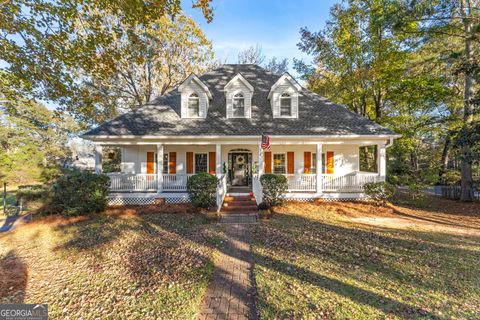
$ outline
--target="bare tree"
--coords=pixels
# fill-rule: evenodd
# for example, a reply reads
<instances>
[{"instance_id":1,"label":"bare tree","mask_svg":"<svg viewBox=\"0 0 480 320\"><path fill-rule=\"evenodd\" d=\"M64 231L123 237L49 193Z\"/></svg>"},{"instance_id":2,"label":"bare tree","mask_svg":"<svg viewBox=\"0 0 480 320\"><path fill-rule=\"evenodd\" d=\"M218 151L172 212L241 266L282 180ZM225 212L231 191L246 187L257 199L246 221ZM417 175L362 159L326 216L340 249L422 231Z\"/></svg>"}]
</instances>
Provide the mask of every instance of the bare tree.
<instances>
[{"instance_id":1,"label":"bare tree","mask_svg":"<svg viewBox=\"0 0 480 320\"><path fill-rule=\"evenodd\" d=\"M272 57L265 66L266 69L276 74L282 74L288 71L288 60L287 58L279 59L277 61L277 57Z\"/></svg>"},{"instance_id":2,"label":"bare tree","mask_svg":"<svg viewBox=\"0 0 480 320\"><path fill-rule=\"evenodd\" d=\"M247 49L244 50L239 52L238 57L238 63L241 64L253 64L262 65L266 59L266 57L263 53L263 51L262 47L257 44L255 47L252 46Z\"/></svg>"}]
</instances>

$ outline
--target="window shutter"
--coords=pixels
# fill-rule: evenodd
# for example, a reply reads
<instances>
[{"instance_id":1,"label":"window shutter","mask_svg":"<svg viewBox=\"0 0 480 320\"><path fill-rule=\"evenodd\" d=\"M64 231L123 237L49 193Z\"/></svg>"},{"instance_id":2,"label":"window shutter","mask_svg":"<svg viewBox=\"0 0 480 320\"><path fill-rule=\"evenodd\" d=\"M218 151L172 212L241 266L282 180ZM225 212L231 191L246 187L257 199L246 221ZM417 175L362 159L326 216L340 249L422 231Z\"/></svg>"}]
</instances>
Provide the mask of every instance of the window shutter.
<instances>
[{"instance_id":1,"label":"window shutter","mask_svg":"<svg viewBox=\"0 0 480 320\"><path fill-rule=\"evenodd\" d=\"M193 174L193 152L187 152L186 155L186 173L189 174Z\"/></svg>"},{"instance_id":2,"label":"window shutter","mask_svg":"<svg viewBox=\"0 0 480 320\"><path fill-rule=\"evenodd\" d=\"M272 171L272 153L270 152L264 152L265 169L264 172L267 173L271 173Z\"/></svg>"},{"instance_id":3,"label":"window shutter","mask_svg":"<svg viewBox=\"0 0 480 320\"><path fill-rule=\"evenodd\" d=\"M154 152L147 152L147 174L154 174L155 162Z\"/></svg>"},{"instance_id":4,"label":"window shutter","mask_svg":"<svg viewBox=\"0 0 480 320\"><path fill-rule=\"evenodd\" d=\"M170 175L171 174L176 174L176 152L169 152L169 160L168 165Z\"/></svg>"},{"instance_id":5,"label":"window shutter","mask_svg":"<svg viewBox=\"0 0 480 320\"><path fill-rule=\"evenodd\" d=\"M294 152L287 152L287 173L290 174L294 174Z\"/></svg>"},{"instance_id":6,"label":"window shutter","mask_svg":"<svg viewBox=\"0 0 480 320\"><path fill-rule=\"evenodd\" d=\"M215 174L216 172L216 152L209 152L209 160L208 158L209 166L208 164L209 169L210 170L208 170L210 174Z\"/></svg>"},{"instance_id":7,"label":"window shutter","mask_svg":"<svg viewBox=\"0 0 480 320\"><path fill-rule=\"evenodd\" d=\"M186 118L187 116L187 97L186 93L183 93L181 99L181 116L182 118Z\"/></svg>"},{"instance_id":8,"label":"window shutter","mask_svg":"<svg viewBox=\"0 0 480 320\"><path fill-rule=\"evenodd\" d=\"M229 118L233 117L232 100L229 93L229 97L228 95L226 101L227 108L226 113L227 111L227 118Z\"/></svg>"},{"instance_id":9,"label":"window shutter","mask_svg":"<svg viewBox=\"0 0 480 320\"><path fill-rule=\"evenodd\" d=\"M292 96L292 117L297 118L298 118L298 106L299 102L298 93Z\"/></svg>"},{"instance_id":10,"label":"window shutter","mask_svg":"<svg viewBox=\"0 0 480 320\"><path fill-rule=\"evenodd\" d=\"M251 94L247 94L245 100L245 117L247 118L251 118L251 104L252 96Z\"/></svg>"},{"instance_id":11,"label":"window shutter","mask_svg":"<svg viewBox=\"0 0 480 320\"><path fill-rule=\"evenodd\" d=\"M311 152L304 152L304 172L305 174L309 174L311 169Z\"/></svg>"},{"instance_id":12,"label":"window shutter","mask_svg":"<svg viewBox=\"0 0 480 320\"><path fill-rule=\"evenodd\" d=\"M326 174L334 174L334 152L330 151L329 150L326 154L327 170Z\"/></svg>"}]
</instances>

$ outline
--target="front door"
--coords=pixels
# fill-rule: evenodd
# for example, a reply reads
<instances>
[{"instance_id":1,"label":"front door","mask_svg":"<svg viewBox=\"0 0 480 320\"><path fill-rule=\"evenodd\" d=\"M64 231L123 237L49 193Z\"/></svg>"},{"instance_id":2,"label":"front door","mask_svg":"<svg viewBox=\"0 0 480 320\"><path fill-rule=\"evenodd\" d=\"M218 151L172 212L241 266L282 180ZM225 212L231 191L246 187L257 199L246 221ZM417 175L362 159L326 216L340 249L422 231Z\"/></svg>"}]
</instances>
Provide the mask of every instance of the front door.
<instances>
[{"instance_id":1,"label":"front door","mask_svg":"<svg viewBox=\"0 0 480 320\"><path fill-rule=\"evenodd\" d=\"M249 157L248 153L232 153L231 156L231 162L232 160L231 166L232 170L231 173L231 184L234 186L248 186L249 164Z\"/></svg>"}]
</instances>

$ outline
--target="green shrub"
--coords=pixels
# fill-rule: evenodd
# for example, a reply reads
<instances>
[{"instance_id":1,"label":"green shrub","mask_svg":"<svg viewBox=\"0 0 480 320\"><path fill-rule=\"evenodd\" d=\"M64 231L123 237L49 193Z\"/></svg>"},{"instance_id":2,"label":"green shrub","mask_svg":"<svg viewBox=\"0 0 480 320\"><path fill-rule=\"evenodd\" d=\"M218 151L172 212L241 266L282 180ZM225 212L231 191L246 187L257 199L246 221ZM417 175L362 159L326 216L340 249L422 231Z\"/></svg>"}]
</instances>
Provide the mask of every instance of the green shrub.
<instances>
[{"instance_id":1,"label":"green shrub","mask_svg":"<svg viewBox=\"0 0 480 320\"><path fill-rule=\"evenodd\" d=\"M216 203L216 192L217 188L218 180L215 175L210 174L206 173L201 173L191 176L187 183L187 191L191 200L192 204L196 207L203 208L209 208L213 207Z\"/></svg>"},{"instance_id":2,"label":"green shrub","mask_svg":"<svg viewBox=\"0 0 480 320\"><path fill-rule=\"evenodd\" d=\"M261 184L263 189L263 199L268 205L273 206L281 204L283 200L285 194L288 188L288 183L287 179L284 175L276 174L263 174L260 179Z\"/></svg>"},{"instance_id":3,"label":"green shrub","mask_svg":"<svg viewBox=\"0 0 480 320\"><path fill-rule=\"evenodd\" d=\"M51 196L51 191L49 188L40 186L40 187L35 186L34 188L22 188L17 191L16 195L17 201L21 201L24 205L25 204L32 201L43 200L49 199Z\"/></svg>"},{"instance_id":4,"label":"green shrub","mask_svg":"<svg viewBox=\"0 0 480 320\"><path fill-rule=\"evenodd\" d=\"M53 186L54 195L53 193L52 205L60 210L60 214L75 215L86 214L103 211L107 204L107 197L110 180L108 176L101 174L96 174L85 171L78 171L76 170L59 177L56 181Z\"/></svg>"},{"instance_id":5,"label":"green shrub","mask_svg":"<svg viewBox=\"0 0 480 320\"><path fill-rule=\"evenodd\" d=\"M367 196L378 205L386 205L387 201L391 200L395 192L395 187L387 182L372 182L364 184L364 191Z\"/></svg>"},{"instance_id":6,"label":"green shrub","mask_svg":"<svg viewBox=\"0 0 480 320\"><path fill-rule=\"evenodd\" d=\"M442 178L443 178L443 183L450 186L452 185L456 185L460 184L461 178L461 176L459 170L453 169L448 169L444 174Z\"/></svg>"}]
</instances>

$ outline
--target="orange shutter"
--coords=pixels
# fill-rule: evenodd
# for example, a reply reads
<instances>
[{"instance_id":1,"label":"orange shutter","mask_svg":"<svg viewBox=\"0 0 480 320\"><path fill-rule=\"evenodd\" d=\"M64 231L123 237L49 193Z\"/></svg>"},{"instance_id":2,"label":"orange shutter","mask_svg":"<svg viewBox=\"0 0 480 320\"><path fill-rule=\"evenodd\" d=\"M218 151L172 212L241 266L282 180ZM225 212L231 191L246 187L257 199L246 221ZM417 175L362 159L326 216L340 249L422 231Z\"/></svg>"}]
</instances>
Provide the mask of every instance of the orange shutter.
<instances>
[{"instance_id":1,"label":"orange shutter","mask_svg":"<svg viewBox=\"0 0 480 320\"><path fill-rule=\"evenodd\" d=\"M216 164L216 152L209 152L209 173L211 174L215 174Z\"/></svg>"},{"instance_id":2,"label":"orange shutter","mask_svg":"<svg viewBox=\"0 0 480 320\"><path fill-rule=\"evenodd\" d=\"M168 169L170 174L176 174L176 152L169 152L169 158Z\"/></svg>"},{"instance_id":3,"label":"orange shutter","mask_svg":"<svg viewBox=\"0 0 480 320\"><path fill-rule=\"evenodd\" d=\"M294 174L294 152L287 152L287 173L290 174Z\"/></svg>"},{"instance_id":4,"label":"orange shutter","mask_svg":"<svg viewBox=\"0 0 480 320\"><path fill-rule=\"evenodd\" d=\"M187 152L186 155L186 168L187 174L193 174L193 152Z\"/></svg>"},{"instance_id":5,"label":"orange shutter","mask_svg":"<svg viewBox=\"0 0 480 320\"><path fill-rule=\"evenodd\" d=\"M147 152L147 174L154 174L155 172L155 159L154 152Z\"/></svg>"},{"instance_id":6,"label":"orange shutter","mask_svg":"<svg viewBox=\"0 0 480 320\"><path fill-rule=\"evenodd\" d=\"M309 174L310 173L311 165L311 152L304 152L304 172L305 174Z\"/></svg>"},{"instance_id":7,"label":"orange shutter","mask_svg":"<svg viewBox=\"0 0 480 320\"><path fill-rule=\"evenodd\" d=\"M330 151L329 150L326 154L326 158L327 172L325 173L329 174L333 174L334 172L334 152Z\"/></svg>"},{"instance_id":8,"label":"orange shutter","mask_svg":"<svg viewBox=\"0 0 480 320\"><path fill-rule=\"evenodd\" d=\"M264 152L265 171L263 172L267 173L271 173L272 171L272 153L270 152Z\"/></svg>"}]
</instances>

